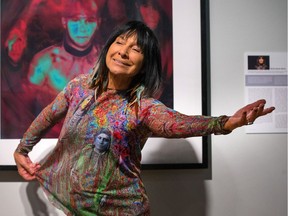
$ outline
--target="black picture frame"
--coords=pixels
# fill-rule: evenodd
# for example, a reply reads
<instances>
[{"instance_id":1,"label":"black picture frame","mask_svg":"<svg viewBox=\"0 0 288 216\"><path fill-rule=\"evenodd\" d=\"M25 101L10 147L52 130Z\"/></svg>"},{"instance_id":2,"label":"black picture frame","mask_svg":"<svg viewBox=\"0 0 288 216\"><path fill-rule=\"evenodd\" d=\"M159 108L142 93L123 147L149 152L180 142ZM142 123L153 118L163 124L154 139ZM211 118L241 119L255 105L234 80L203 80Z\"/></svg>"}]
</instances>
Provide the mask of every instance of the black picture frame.
<instances>
[{"instance_id":1,"label":"black picture frame","mask_svg":"<svg viewBox=\"0 0 288 216\"><path fill-rule=\"evenodd\" d=\"M202 103L202 115L211 116L211 100L210 67L210 31L209 0L200 0L200 22L201 30L201 81ZM202 157L201 161L197 162L187 163L158 163L142 164L142 169L144 170L183 169L207 169L211 164L211 135L202 137Z\"/></svg>"}]
</instances>

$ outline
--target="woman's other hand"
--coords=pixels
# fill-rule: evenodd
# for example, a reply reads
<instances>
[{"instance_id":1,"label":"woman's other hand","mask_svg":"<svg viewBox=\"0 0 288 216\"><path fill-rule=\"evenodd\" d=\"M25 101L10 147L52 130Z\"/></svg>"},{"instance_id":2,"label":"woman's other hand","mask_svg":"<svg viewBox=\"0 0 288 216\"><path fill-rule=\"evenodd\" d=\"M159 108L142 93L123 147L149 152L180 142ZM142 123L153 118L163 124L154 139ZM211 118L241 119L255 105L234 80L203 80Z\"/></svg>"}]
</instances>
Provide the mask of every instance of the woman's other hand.
<instances>
[{"instance_id":1,"label":"woman's other hand","mask_svg":"<svg viewBox=\"0 0 288 216\"><path fill-rule=\"evenodd\" d=\"M275 108L276 107L273 107L265 108L266 100L262 99L250 104L249 104L242 108L238 110L235 114L231 116L227 122L225 123L224 128L225 130L229 130L231 131L238 127L240 127L244 125L249 125L253 124L255 120L259 117L266 115L272 112Z\"/></svg>"},{"instance_id":2,"label":"woman's other hand","mask_svg":"<svg viewBox=\"0 0 288 216\"><path fill-rule=\"evenodd\" d=\"M40 167L40 164L38 163L34 163L30 160L29 156L25 156L17 152L14 152L14 159L16 163L18 171L18 172L22 178L23 177L26 180L30 181L35 179L36 178L35 174Z\"/></svg>"}]
</instances>

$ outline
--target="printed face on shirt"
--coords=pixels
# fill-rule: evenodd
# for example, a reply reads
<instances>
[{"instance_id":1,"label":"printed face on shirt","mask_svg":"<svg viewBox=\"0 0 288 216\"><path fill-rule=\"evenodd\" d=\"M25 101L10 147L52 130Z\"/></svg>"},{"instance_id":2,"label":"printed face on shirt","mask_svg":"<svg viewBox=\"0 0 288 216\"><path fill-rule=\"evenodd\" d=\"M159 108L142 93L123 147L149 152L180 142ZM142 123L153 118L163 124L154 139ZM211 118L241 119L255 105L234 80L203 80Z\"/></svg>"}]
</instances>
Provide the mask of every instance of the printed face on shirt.
<instances>
[{"instance_id":1,"label":"printed face on shirt","mask_svg":"<svg viewBox=\"0 0 288 216\"><path fill-rule=\"evenodd\" d=\"M102 153L106 152L109 148L111 140L110 136L108 134L104 133L101 133L97 135L95 142L95 146L96 150L100 153Z\"/></svg>"},{"instance_id":2,"label":"printed face on shirt","mask_svg":"<svg viewBox=\"0 0 288 216\"><path fill-rule=\"evenodd\" d=\"M137 36L134 34L126 38L126 35L121 35L118 37L116 39L111 45L108 50L106 57L106 64L109 70L109 73L115 76L121 76L124 78L131 78L135 76L140 70L142 66L144 57L143 53L141 49L137 44Z\"/></svg>"}]
</instances>

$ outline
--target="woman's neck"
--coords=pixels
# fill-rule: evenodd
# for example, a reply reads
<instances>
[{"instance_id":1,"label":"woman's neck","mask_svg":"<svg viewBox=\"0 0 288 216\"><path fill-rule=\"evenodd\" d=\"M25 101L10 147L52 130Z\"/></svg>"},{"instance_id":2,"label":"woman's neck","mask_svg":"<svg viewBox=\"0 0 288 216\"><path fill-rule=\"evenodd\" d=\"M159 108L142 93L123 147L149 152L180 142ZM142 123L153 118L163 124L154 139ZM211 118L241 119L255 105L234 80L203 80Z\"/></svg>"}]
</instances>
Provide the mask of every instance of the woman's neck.
<instances>
[{"instance_id":1,"label":"woman's neck","mask_svg":"<svg viewBox=\"0 0 288 216\"><path fill-rule=\"evenodd\" d=\"M132 78L129 77L129 78L122 76L117 76L109 74L108 77L108 84L107 88L109 89L120 90L127 90L129 88Z\"/></svg>"}]
</instances>

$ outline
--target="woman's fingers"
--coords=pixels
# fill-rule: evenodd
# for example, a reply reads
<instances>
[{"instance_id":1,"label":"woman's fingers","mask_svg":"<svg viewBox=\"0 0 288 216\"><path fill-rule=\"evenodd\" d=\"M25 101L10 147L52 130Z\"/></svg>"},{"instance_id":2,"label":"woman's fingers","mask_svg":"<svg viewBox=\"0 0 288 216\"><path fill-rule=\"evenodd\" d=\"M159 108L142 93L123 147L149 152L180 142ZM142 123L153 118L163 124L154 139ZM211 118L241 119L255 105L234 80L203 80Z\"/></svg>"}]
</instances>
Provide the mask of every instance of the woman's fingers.
<instances>
[{"instance_id":1,"label":"woman's fingers","mask_svg":"<svg viewBox=\"0 0 288 216\"><path fill-rule=\"evenodd\" d=\"M30 174L27 170L22 167L18 167L18 172L21 177L26 180L31 181L29 180L33 180L37 177L33 174Z\"/></svg>"},{"instance_id":2,"label":"woman's fingers","mask_svg":"<svg viewBox=\"0 0 288 216\"><path fill-rule=\"evenodd\" d=\"M232 116L229 119L224 126L224 129L230 130L231 131L238 127L244 126L245 125L249 125L253 124L255 120L259 117L266 115L272 112L275 108L276 107L273 107L265 108L266 101L263 99L261 99L245 106L240 109Z\"/></svg>"},{"instance_id":3,"label":"woman's fingers","mask_svg":"<svg viewBox=\"0 0 288 216\"><path fill-rule=\"evenodd\" d=\"M263 115L269 114L270 113L275 110L275 107L268 107L270 108L263 109L262 114Z\"/></svg>"},{"instance_id":4,"label":"woman's fingers","mask_svg":"<svg viewBox=\"0 0 288 216\"><path fill-rule=\"evenodd\" d=\"M26 180L33 180L37 177L35 177L35 172L40 168L40 164L36 163L33 163L28 156L21 155L20 153L16 152L14 154L14 158L18 169L18 173Z\"/></svg>"}]
</instances>

